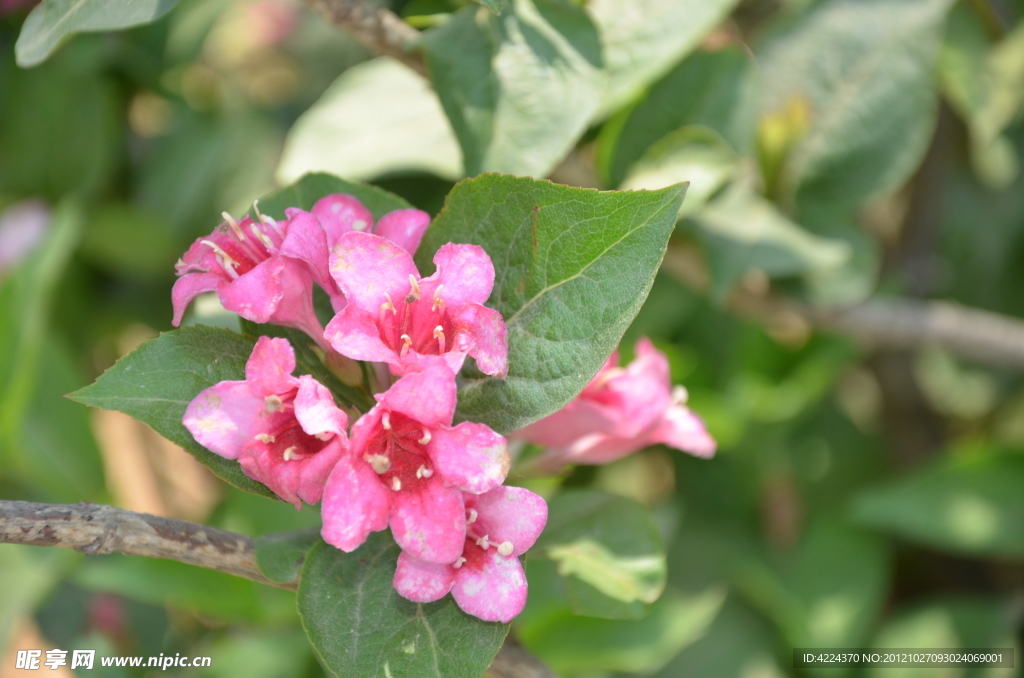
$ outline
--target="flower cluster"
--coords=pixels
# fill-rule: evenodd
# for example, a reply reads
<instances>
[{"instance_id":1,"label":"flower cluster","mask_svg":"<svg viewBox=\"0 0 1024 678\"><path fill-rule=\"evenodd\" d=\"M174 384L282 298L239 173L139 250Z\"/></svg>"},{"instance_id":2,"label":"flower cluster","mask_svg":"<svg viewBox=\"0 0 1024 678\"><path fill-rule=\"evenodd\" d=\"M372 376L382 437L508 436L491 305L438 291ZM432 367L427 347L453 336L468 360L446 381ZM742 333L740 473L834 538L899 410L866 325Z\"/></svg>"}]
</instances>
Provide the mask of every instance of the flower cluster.
<instances>
[{"instance_id":1,"label":"flower cluster","mask_svg":"<svg viewBox=\"0 0 1024 678\"><path fill-rule=\"evenodd\" d=\"M323 540L346 552L356 550L372 532L389 528L402 550L394 580L399 594L419 602L437 600L450 592L463 610L484 620L507 622L522 610L526 596L526 579L518 557L534 543L548 518L545 501L527 490L502 485L510 467L507 440L481 423L452 424L457 398L455 375L469 355L485 373L502 378L507 372L507 332L501 315L483 305L491 293L495 274L490 258L479 246L447 243L434 255L435 274L421 278L412 258L430 218L418 210L395 210L377 221L354 196L332 195L319 200L311 211L289 208L282 222L260 214L237 221L229 216L214 233L196 241L177 265L178 279L173 290L174 324L180 323L189 302L201 292L215 291L225 308L255 322L287 326L306 332L326 354L387 365L374 406L351 423L328 389L309 375L293 376L297 363L292 346L284 339L260 337L246 365L245 381L223 381L204 390L189 404L183 422L199 443L225 458L238 460L244 473L295 505L321 503ZM335 314L324 330L313 309L314 284L326 291Z\"/></svg>"}]
</instances>

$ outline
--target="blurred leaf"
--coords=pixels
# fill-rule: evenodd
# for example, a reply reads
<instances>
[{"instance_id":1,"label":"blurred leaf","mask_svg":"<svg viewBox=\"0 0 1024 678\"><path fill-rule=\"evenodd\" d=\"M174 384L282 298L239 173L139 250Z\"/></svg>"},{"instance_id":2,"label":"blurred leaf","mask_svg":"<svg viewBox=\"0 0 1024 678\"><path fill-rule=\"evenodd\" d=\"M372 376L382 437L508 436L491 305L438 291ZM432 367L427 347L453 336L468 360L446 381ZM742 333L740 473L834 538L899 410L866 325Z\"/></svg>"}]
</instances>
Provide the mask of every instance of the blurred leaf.
<instances>
[{"instance_id":1,"label":"blurred leaf","mask_svg":"<svg viewBox=\"0 0 1024 678\"><path fill-rule=\"evenodd\" d=\"M219 640L209 647L208 654L211 658L211 666L203 671L203 675L213 678L235 678L240 675L249 678L290 678L307 675L303 668L315 662L304 634L300 632L284 633L280 630L255 633L234 633Z\"/></svg>"},{"instance_id":2,"label":"blurred leaf","mask_svg":"<svg viewBox=\"0 0 1024 678\"><path fill-rule=\"evenodd\" d=\"M477 2L498 14L505 10L509 0L474 0Z\"/></svg>"},{"instance_id":3,"label":"blurred leaf","mask_svg":"<svg viewBox=\"0 0 1024 678\"><path fill-rule=\"evenodd\" d=\"M88 590L113 592L138 601L192 612L227 620L260 621L265 617L265 611L259 601L256 584L249 580L175 561L114 554L89 558L73 575L74 583Z\"/></svg>"},{"instance_id":4,"label":"blurred leaf","mask_svg":"<svg viewBox=\"0 0 1024 678\"><path fill-rule=\"evenodd\" d=\"M597 671L645 672L655 670L667 662L683 648L700 638L716 616L725 598L725 591L719 588L711 588L692 597L669 589L657 602L650 606L650 614L638 621L617 621L576 616L567 611L560 614L546 615L533 622L517 626L518 637L529 650L536 654L558 674L569 676Z\"/></svg>"},{"instance_id":5,"label":"blurred leaf","mask_svg":"<svg viewBox=\"0 0 1024 678\"><path fill-rule=\"evenodd\" d=\"M299 586L298 605L304 628L319 657L332 675L346 678L358 676L386 676L390 678L478 678L487 668L500 648L508 631L508 625L486 622L461 612L450 595L435 603L417 604L402 598L394 589L392 581L400 550L386 531L371 534L366 543L353 553L347 554L322 542L312 549L303 568Z\"/></svg>"},{"instance_id":6,"label":"blurred leaf","mask_svg":"<svg viewBox=\"0 0 1024 678\"><path fill-rule=\"evenodd\" d=\"M22 616L32 614L69 569L84 558L79 554L65 549L40 549L33 547L10 544L0 544L0 580L9 584L0 588L0 637L9 642L12 625Z\"/></svg>"},{"instance_id":7,"label":"blurred leaf","mask_svg":"<svg viewBox=\"0 0 1024 678\"><path fill-rule=\"evenodd\" d=\"M739 164L736 154L726 142L714 131L704 126L690 125L671 133L648 149L638 162L634 164L628 176L622 183L621 188L629 190L644 189L657 189L684 182L688 182L687 197L680 210L680 217L691 215L700 211L714 194L736 174Z\"/></svg>"},{"instance_id":8,"label":"blurred leaf","mask_svg":"<svg viewBox=\"0 0 1024 678\"><path fill-rule=\"evenodd\" d=\"M376 187L363 184L352 183L326 173L311 173L303 176L295 183L260 199L259 208L262 213L280 219L285 217L284 209L288 207L296 207L309 211L319 199L329 194L342 193L353 195L378 219L386 213L394 210L411 208L410 204L400 197Z\"/></svg>"},{"instance_id":9,"label":"blurred leaf","mask_svg":"<svg viewBox=\"0 0 1024 678\"><path fill-rule=\"evenodd\" d=\"M648 148L673 131L688 125L703 125L715 130L742 156L752 152L757 109L756 71L749 55L736 47L713 52L698 52L689 57L653 86L636 105L623 111L603 126L598 139L598 166L614 185L619 185ZM676 3L683 7L691 3Z\"/></svg>"},{"instance_id":10,"label":"blurred leaf","mask_svg":"<svg viewBox=\"0 0 1024 678\"><path fill-rule=\"evenodd\" d=\"M255 541L255 558L260 571L269 579L277 583L289 583L297 580L308 553L316 543L320 542L320 527L316 527L298 531L272 533L259 536Z\"/></svg>"},{"instance_id":11,"label":"blurred leaf","mask_svg":"<svg viewBox=\"0 0 1024 678\"><path fill-rule=\"evenodd\" d=\"M45 0L34 9L24 23L15 48L18 65L27 68L42 62L65 37L80 32L115 30L152 22L164 15L177 4L178 0L133 0L127 3L116 0Z\"/></svg>"},{"instance_id":12,"label":"blurred leaf","mask_svg":"<svg viewBox=\"0 0 1024 678\"><path fill-rule=\"evenodd\" d=\"M509 332L509 373L507 379L468 377L459 395L459 417L485 423L505 434L553 412L577 395L602 365L643 303L662 259L686 188L678 186L652 192L599 192L509 176L487 175L459 183L448 196L445 209L430 227L416 256L420 272L428 273L432 255L442 244L453 242L478 244L490 254L496 269L496 282L489 303L504 316Z\"/></svg>"},{"instance_id":13,"label":"blurred leaf","mask_svg":"<svg viewBox=\"0 0 1024 678\"><path fill-rule=\"evenodd\" d=\"M636 97L646 86L663 75L727 17L739 0L641 0L630 2L618 0L592 0L585 5L600 33L607 79L600 117L613 112Z\"/></svg>"},{"instance_id":14,"label":"blurred leaf","mask_svg":"<svg viewBox=\"0 0 1024 678\"><path fill-rule=\"evenodd\" d=\"M493 171L544 178L565 155L585 130L600 101L600 46L595 28L581 8L554 0L514 0L509 10L498 16L473 6L463 8L442 25L425 33L423 41L430 77L462 148L466 174L473 176L482 172Z\"/></svg>"},{"instance_id":15,"label":"blurred leaf","mask_svg":"<svg viewBox=\"0 0 1024 678\"><path fill-rule=\"evenodd\" d=\"M846 243L819 237L803 229L788 218L771 203L753 191L747 182L740 180L692 218L699 228L698 232L709 252L713 276L713 293L721 300L736 282L749 270L757 269L771 276L791 276L840 266L850 257L850 249Z\"/></svg>"},{"instance_id":16,"label":"blurred leaf","mask_svg":"<svg viewBox=\"0 0 1024 678\"><path fill-rule=\"evenodd\" d=\"M175 261L181 253L168 232L167 226L159 219L132 205L114 203L105 206L91 216L85 231L80 253L88 259L114 274L143 280L167 278L173 275Z\"/></svg>"},{"instance_id":17,"label":"blurred leaf","mask_svg":"<svg viewBox=\"0 0 1024 678\"><path fill-rule=\"evenodd\" d=\"M181 422L189 403L204 389L224 380L244 380L246 363L255 345L255 340L224 330L195 326L164 333L122 358L92 384L68 396L85 405L121 411L147 424L157 432L185 449L222 479L240 489L270 497L275 495L263 485L247 477L236 461L226 459L200 446Z\"/></svg>"},{"instance_id":18,"label":"blurred leaf","mask_svg":"<svg viewBox=\"0 0 1024 678\"><path fill-rule=\"evenodd\" d=\"M460 149L437 96L427 81L407 67L389 58L382 57L346 70L319 100L291 128L277 172L279 182L290 183L309 171L327 171L351 180L365 180L395 172L422 171L453 180L463 177Z\"/></svg>"},{"instance_id":19,"label":"blurred leaf","mask_svg":"<svg viewBox=\"0 0 1024 678\"><path fill-rule=\"evenodd\" d=\"M576 490L562 493L549 502L549 517L547 525L535 549L558 563L558 571L568 582L578 579L610 598L627 603L638 601L653 603L664 589L667 575L664 546L648 510L634 500L593 490ZM584 605L573 605L574 613L596 615ZM570 600L573 595L570 585Z\"/></svg>"},{"instance_id":20,"label":"blurred leaf","mask_svg":"<svg viewBox=\"0 0 1024 678\"><path fill-rule=\"evenodd\" d=\"M969 457L948 459L889 486L863 492L854 506L854 517L863 524L938 548L969 554L1019 558L1024 557L1024 482L1024 455L988 453L979 453Z\"/></svg>"},{"instance_id":21,"label":"blurred leaf","mask_svg":"<svg viewBox=\"0 0 1024 678\"><path fill-rule=\"evenodd\" d=\"M915 360L914 369L915 380L930 404L936 411L943 414L965 418L977 419L991 412L998 403L998 385L994 376L987 371L962 367L951 355L936 347L930 347L921 351Z\"/></svg>"},{"instance_id":22,"label":"blurred leaf","mask_svg":"<svg viewBox=\"0 0 1024 678\"><path fill-rule=\"evenodd\" d=\"M776 114L789 108L806 110L804 129L789 151L780 185L784 199L797 197L857 207L870 197L894 190L908 178L924 156L937 115L935 74L945 15L954 0L826 0L810 4L806 11L782 30L775 32L758 50L764 86L763 113Z\"/></svg>"}]
</instances>

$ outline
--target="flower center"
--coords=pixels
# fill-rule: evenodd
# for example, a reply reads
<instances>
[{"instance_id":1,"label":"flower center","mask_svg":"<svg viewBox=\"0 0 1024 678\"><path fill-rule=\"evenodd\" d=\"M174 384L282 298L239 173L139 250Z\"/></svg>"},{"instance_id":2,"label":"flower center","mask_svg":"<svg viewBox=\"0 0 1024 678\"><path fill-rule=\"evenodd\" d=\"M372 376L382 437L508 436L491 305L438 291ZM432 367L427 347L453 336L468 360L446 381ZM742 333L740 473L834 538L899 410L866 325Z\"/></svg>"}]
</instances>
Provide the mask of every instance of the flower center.
<instances>
[{"instance_id":1,"label":"flower center","mask_svg":"<svg viewBox=\"0 0 1024 678\"><path fill-rule=\"evenodd\" d=\"M435 471L425 447L430 442L430 433L418 422L403 414L384 411L380 425L370 439L364 451L363 458L380 477L381 481L394 491L419 491Z\"/></svg>"},{"instance_id":2,"label":"flower center","mask_svg":"<svg viewBox=\"0 0 1024 678\"><path fill-rule=\"evenodd\" d=\"M297 420L293 419L272 433L256 435L256 439L267 447L273 458L283 461L301 461L320 451L327 445L328 441L322 440L303 431Z\"/></svg>"},{"instance_id":3,"label":"flower center","mask_svg":"<svg viewBox=\"0 0 1024 678\"><path fill-rule=\"evenodd\" d=\"M260 222L247 217L240 222L235 221L229 214L224 213L225 222L220 225L210 239L202 241L213 250L216 260L232 280L250 271L257 265L268 259L271 254L277 252L283 240L283 229L274 219L260 215Z\"/></svg>"},{"instance_id":4,"label":"flower center","mask_svg":"<svg viewBox=\"0 0 1024 678\"><path fill-rule=\"evenodd\" d=\"M410 274L409 279L410 287L409 292L403 299L396 301L389 298L380 306L378 322L379 335L383 343L403 357L410 351L423 355L441 355L451 349L454 335L453 326L446 312L445 303L439 294L443 286L418 281Z\"/></svg>"}]
</instances>

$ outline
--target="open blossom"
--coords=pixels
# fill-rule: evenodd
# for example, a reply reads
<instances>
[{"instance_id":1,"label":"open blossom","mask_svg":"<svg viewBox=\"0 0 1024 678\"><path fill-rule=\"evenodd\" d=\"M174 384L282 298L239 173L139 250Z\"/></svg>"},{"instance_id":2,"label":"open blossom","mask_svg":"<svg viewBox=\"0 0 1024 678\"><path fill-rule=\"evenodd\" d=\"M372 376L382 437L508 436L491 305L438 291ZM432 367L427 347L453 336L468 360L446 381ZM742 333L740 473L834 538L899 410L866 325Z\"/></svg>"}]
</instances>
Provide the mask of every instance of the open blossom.
<instances>
[{"instance_id":1,"label":"open blossom","mask_svg":"<svg viewBox=\"0 0 1024 678\"><path fill-rule=\"evenodd\" d=\"M415 602L431 602L440 599L450 591L461 610L486 621L508 622L522 611L527 597L527 582L519 557L532 546L544 528L547 518L547 505L541 497L523 488L502 486L478 496L465 494L467 531L461 556L453 564L438 564L419 559L404 551L399 557L393 582L396 590L404 597Z\"/></svg>"},{"instance_id":2,"label":"open blossom","mask_svg":"<svg viewBox=\"0 0 1024 678\"><path fill-rule=\"evenodd\" d=\"M331 250L343 235L350 232L362 232L375 234L389 240L414 256L431 219L427 213L417 209L400 209L385 214L375 223L369 210L355 197L347 194L332 194L320 199L313 207L312 214L319 220L327 235L328 246Z\"/></svg>"},{"instance_id":3,"label":"open blossom","mask_svg":"<svg viewBox=\"0 0 1024 678\"><path fill-rule=\"evenodd\" d=\"M436 272L428 278L421 278L410 253L380 236L353 232L342 236L332 251L330 271L350 303L328 324L325 336L336 351L353 359L389 363L393 374L403 374L415 368L424 356L441 356L453 372L460 369L467 355L474 357L480 370L493 376L504 376L507 372L507 331L500 313L482 305L490 295L494 281L494 268L486 252L478 246L450 243L442 246L434 256Z\"/></svg>"},{"instance_id":4,"label":"open blossom","mask_svg":"<svg viewBox=\"0 0 1024 678\"><path fill-rule=\"evenodd\" d=\"M405 551L425 560L441 563L454 562L461 555L467 522L462 490L476 494L486 492L502 484L510 463L505 439L483 424L465 422L451 427L456 401L454 374L441 360L425 361L422 371L401 377L386 393L376 395L378 403L352 426L350 451L338 461L326 483L322 508L324 541L350 553L364 542L369 533L390 526L395 540Z\"/></svg>"},{"instance_id":5,"label":"open blossom","mask_svg":"<svg viewBox=\"0 0 1024 678\"><path fill-rule=\"evenodd\" d=\"M565 464L606 464L648 446L660 443L703 457L711 457L717 447L701 420L685 406L686 392L681 386L672 390L667 359L647 338L641 338L636 344L636 359L625 368L618 367L617 351L577 398L555 413L516 432L513 436L549 448L536 464L543 470L556 471Z\"/></svg>"},{"instance_id":6,"label":"open blossom","mask_svg":"<svg viewBox=\"0 0 1024 678\"><path fill-rule=\"evenodd\" d=\"M260 337L246 365L246 379L242 381L223 381L202 391L188 406L183 422L199 443L225 458L238 459L245 474L270 488L275 494L299 508L302 500L312 505L320 501L328 475L348 448L346 414L336 406L329 390L310 376L292 377L296 365L294 351L286 339Z\"/></svg>"}]
</instances>

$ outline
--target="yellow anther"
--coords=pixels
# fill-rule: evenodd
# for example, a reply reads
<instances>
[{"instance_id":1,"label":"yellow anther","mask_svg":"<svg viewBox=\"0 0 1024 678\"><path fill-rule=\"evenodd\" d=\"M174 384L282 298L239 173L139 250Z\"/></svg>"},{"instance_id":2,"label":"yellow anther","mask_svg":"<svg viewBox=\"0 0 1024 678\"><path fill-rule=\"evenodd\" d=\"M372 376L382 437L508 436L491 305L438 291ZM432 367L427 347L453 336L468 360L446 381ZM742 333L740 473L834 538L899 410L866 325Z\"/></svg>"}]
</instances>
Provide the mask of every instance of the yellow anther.
<instances>
[{"instance_id":1,"label":"yellow anther","mask_svg":"<svg viewBox=\"0 0 1024 678\"><path fill-rule=\"evenodd\" d=\"M276 412L283 407L283 400L277 395L270 395L265 397L264 404L265 402L265 411L269 414Z\"/></svg>"},{"instance_id":2,"label":"yellow anther","mask_svg":"<svg viewBox=\"0 0 1024 678\"><path fill-rule=\"evenodd\" d=\"M486 535L476 540L476 544L482 548L482 549L487 550L491 544L490 543L489 537L490 536Z\"/></svg>"},{"instance_id":3,"label":"yellow anther","mask_svg":"<svg viewBox=\"0 0 1024 678\"><path fill-rule=\"evenodd\" d=\"M390 459L384 455L376 454L371 455L364 455L363 459L370 464L375 473L379 475L385 473L390 469L391 465Z\"/></svg>"},{"instance_id":4,"label":"yellow anther","mask_svg":"<svg viewBox=\"0 0 1024 678\"><path fill-rule=\"evenodd\" d=\"M275 442L275 437L272 435L264 433L261 433L254 436L254 439L260 442L267 444Z\"/></svg>"},{"instance_id":5,"label":"yellow anther","mask_svg":"<svg viewBox=\"0 0 1024 678\"><path fill-rule=\"evenodd\" d=\"M298 459L297 446L291 446L286 449L283 453L283 460L288 461L295 459Z\"/></svg>"},{"instance_id":6,"label":"yellow anther","mask_svg":"<svg viewBox=\"0 0 1024 678\"><path fill-rule=\"evenodd\" d=\"M457 569L461 568L464 563L466 562L466 558L460 556L452 565L453 568Z\"/></svg>"},{"instance_id":7,"label":"yellow anther","mask_svg":"<svg viewBox=\"0 0 1024 678\"><path fill-rule=\"evenodd\" d=\"M688 391L684 386L678 385L672 389L672 403L678 405L684 405L688 399Z\"/></svg>"},{"instance_id":8,"label":"yellow anther","mask_svg":"<svg viewBox=\"0 0 1024 678\"><path fill-rule=\"evenodd\" d=\"M428 430L423 430L423 436L418 440L419 444L424 445L428 444L431 441L432 437Z\"/></svg>"},{"instance_id":9,"label":"yellow anther","mask_svg":"<svg viewBox=\"0 0 1024 678\"><path fill-rule=\"evenodd\" d=\"M513 552L514 548L513 544L509 541L503 541L497 548L499 555L504 556L510 556Z\"/></svg>"}]
</instances>

